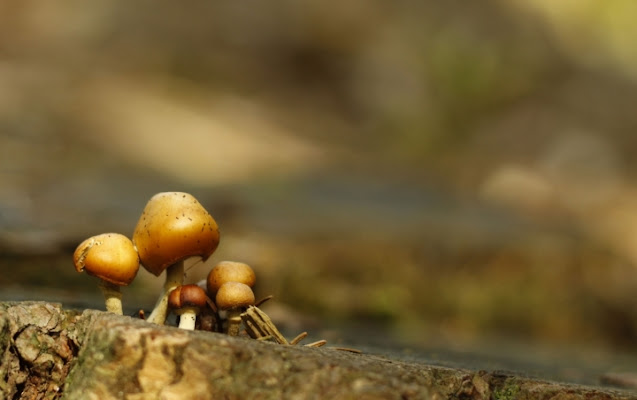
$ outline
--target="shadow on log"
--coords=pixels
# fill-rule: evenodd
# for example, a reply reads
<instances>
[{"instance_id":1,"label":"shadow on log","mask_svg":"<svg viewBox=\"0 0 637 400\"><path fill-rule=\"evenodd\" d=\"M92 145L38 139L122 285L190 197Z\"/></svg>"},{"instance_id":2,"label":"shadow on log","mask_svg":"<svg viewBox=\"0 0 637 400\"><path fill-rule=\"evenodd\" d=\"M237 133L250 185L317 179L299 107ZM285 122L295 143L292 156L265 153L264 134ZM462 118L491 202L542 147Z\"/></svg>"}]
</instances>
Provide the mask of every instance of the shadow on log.
<instances>
[{"instance_id":1,"label":"shadow on log","mask_svg":"<svg viewBox=\"0 0 637 400\"><path fill-rule=\"evenodd\" d=\"M241 399L284 399L288 398L309 399L329 398L350 399L491 399L503 400L524 399L632 399L637 397L624 391L542 381L516 375L473 371L402 362L372 355L350 353L327 348L312 348L288 346L207 332L187 332L176 328L153 325L141 320L90 310L81 313L63 310L58 304L27 302L23 303L0 303L0 336L2 351L0 399L205 399L210 398Z\"/></svg>"}]
</instances>

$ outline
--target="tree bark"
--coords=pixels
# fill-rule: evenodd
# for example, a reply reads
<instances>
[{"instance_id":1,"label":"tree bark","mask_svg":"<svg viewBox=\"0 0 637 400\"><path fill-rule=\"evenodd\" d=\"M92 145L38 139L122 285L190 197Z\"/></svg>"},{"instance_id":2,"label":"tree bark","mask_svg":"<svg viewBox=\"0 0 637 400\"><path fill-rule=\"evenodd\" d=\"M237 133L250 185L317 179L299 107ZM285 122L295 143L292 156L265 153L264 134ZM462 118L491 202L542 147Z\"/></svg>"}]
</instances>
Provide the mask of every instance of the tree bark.
<instances>
[{"instance_id":1,"label":"tree bark","mask_svg":"<svg viewBox=\"0 0 637 400\"><path fill-rule=\"evenodd\" d=\"M351 353L334 349L283 345L201 331L189 332L172 327L154 325L142 320L91 310L81 313L63 310L60 305L45 303L0 303L0 342L2 346L0 399L189 399L246 399L327 398L350 399L483 399L508 400L523 399L636 399L635 393L625 391L544 381L510 374L439 367L399 361L372 355Z\"/></svg>"},{"instance_id":2,"label":"tree bark","mask_svg":"<svg viewBox=\"0 0 637 400\"><path fill-rule=\"evenodd\" d=\"M55 399L59 397L72 363L77 355L81 339L85 333L79 331L86 326L79 322L81 316L76 312L63 310L59 304L25 302L23 303L0 303L0 399Z\"/></svg>"}]
</instances>

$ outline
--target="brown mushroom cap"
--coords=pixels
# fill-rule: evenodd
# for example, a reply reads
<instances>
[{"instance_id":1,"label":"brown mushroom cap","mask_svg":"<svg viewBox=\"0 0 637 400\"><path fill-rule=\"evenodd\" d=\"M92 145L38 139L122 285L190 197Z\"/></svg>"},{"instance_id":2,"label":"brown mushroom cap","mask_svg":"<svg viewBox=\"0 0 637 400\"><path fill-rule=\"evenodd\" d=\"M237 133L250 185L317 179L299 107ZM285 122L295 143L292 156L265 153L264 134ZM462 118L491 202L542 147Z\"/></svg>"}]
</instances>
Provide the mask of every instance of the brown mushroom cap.
<instances>
[{"instance_id":1,"label":"brown mushroom cap","mask_svg":"<svg viewBox=\"0 0 637 400\"><path fill-rule=\"evenodd\" d=\"M231 261L221 261L212 268L208 275L206 283L208 292L210 296L214 296L222 285L227 282L239 282L252 287L254 286L256 279L255 273L250 266L244 263Z\"/></svg>"},{"instance_id":2,"label":"brown mushroom cap","mask_svg":"<svg viewBox=\"0 0 637 400\"><path fill-rule=\"evenodd\" d=\"M95 276L103 280L119 286L125 286L131 283L134 279L139 268L139 257L130 239L123 235L116 233L106 233L91 237L83 241L76 249L73 256L75 268L79 272L86 271L87 274Z\"/></svg>"},{"instance_id":3,"label":"brown mushroom cap","mask_svg":"<svg viewBox=\"0 0 637 400\"><path fill-rule=\"evenodd\" d=\"M207 303L206 300L207 297L205 291L197 285L191 284L179 286L171 292L168 298L168 306L173 309L178 309L186 307L195 307L200 308L205 307Z\"/></svg>"},{"instance_id":4,"label":"brown mushroom cap","mask_svg":"<svg viewBox=\"0 0 637 400\"><path fill-rule=\"evenodd\" d=\"M216 249L219 242L219 231L216 221L191 194L179 192L163 192L153 196L146 205L134 231L133 240L138 252L142 265L150 272L158 276L169 266L192 256L201 256L205 261Z\"/></svg>"},{"instance_id":5,"label":"brown mushroom cap","mask_svg":"<svg viewBox=\"0 0 637 400\"><path fill-rule=\"evenodd\" d=\"M255 298L253 291L249 286L238 282L226 282L218 289L216 296L216 305L221 310L230 310L249 306L254 304Z\"/></svg>"}]
</instances>

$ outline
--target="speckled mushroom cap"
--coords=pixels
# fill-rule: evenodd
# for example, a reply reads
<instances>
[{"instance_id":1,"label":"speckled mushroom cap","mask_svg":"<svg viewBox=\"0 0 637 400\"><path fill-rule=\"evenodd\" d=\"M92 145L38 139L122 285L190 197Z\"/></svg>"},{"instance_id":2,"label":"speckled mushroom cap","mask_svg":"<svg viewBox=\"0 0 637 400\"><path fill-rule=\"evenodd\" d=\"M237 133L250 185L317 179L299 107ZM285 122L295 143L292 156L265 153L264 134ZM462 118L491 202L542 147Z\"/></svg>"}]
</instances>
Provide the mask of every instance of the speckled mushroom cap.
<instances>
[{"instance_id":1,"label":"speckled mushroom cap","mask_svg":"<svg viewBox=\"0 0 637 400\"><path fill-rule=\"evenodd\" d=\"M134 280L139 268L139 257L130 239L123 235L116 233L106 233L91 237L83 241L75 250L73 257L75 267L78 272L86 271L87 274L95 276L105 281L121 286L125 286L129 284Z\"/></svg>"},{"instance_id":2,"label":"speckled mushroom cap","mask_svg":"<svg viewBox=\"0 0 637 400\"><path fill-rule=\"evenodd\" d=\"M256 279L255 273L250 266L244 263L232 261L221 261L212 268L207 277L206 283L207 285L207 290L210 296L214 297L221 286L222 285L227 282L240 282L252 288L254 286Z\"/></svg>"},{"instance_id":3,"label":"speckled mushroom cap","mask_svg":"<svg viewBox=\"0 0 637 400\"><path fill-rule=\"evenodd\" d=\"M229 310L246 307L255 303L255 299L254 294L250 287L242 283L236 282L225 282L219 289L216 294L215 303L220 310Z\"/></svg>"},{"instance_id":4,"label":"speckled mushroom cap","mask_svg":"<svg viewBox=\"0 0 637 400\"><path fill-rule=\"evenodd\" d=\"M199 256L206 260L217 248L219 241L219 231L216 221L197 200L191 194L180 192L165 192L154 195L148 202L138 222L133 235L133 242L137 249L142 265L150 272L158 276L169 266L192 256Z\"/></svg>"},{"instance_id":5,"label":"speckled mushroom cap","mask_svg":"<svg viewBox=\"0 0 637 400\"><path fill-rule=\"evenodd\" d=\"M179 309L185 307L196 307L198 308L205 307L207 303L206 300L207 297L205 291L197 285L191 284L179 286L170 293L168 300L168 306L173 309Z\"/></svg>"}]
</instances>

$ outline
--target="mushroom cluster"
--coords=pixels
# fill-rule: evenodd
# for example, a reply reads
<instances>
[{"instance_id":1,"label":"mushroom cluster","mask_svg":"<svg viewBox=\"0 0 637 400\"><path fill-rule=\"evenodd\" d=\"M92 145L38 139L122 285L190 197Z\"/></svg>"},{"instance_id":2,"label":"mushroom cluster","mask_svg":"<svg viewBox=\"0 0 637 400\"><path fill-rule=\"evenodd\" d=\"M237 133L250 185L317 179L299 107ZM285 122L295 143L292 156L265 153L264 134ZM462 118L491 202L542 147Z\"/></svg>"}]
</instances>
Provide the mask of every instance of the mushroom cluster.
<instances>
[{"instance_id":1,"label":"mushroom cluster","mask_svg":"<svg viewBox=\"0 0 637 400\"><path fill-rule=\"evenodd\" d=\"M231 261L222 261L214 266L209 273L206 280L206 286L209 295L215 299L215 303L218 309L220 319L225 322L221 329L226 333L232 336L238 335L241 323L241 314L247 307L255 304L255 298L252 289L256 281L256 275L250 266L244 263Z\"/></svg>"},{"instance_id":2,"label":"mushroom cluster","mask_svg":"<svg viewBox=\"0 0 637 400\"><path fill-rule=\"evenodd\" d=\"M153 323L164 324L166 319L168 304L168 295L175 288L183 284L184 274L184 260L191 257L200 257L205 262L216 249L219 243L220 235L216 221L198 201L195 197L187 193L177 192L166 192L154 195L147 203L138 222L133 234L133 242L138 251L141 263L145 269L158 277L165 269L166 273L164 288L148 320Z\"/></svg>"},{"instance_id":3,"label":"mushroom cluster","mask_svg":"<svg viewBox=\"0 0 637 400\"><path fill-rule=\"evenodd\" d=\"M216 221L192 194L180 192L162 192L153 196L145 206L135 228L131 239L119 233L105 233L88 238L79 244L73 255L74 266L78 272L84 271L100 279L99 286L104 295L107 311L123 315L120 287L130 284L136 275L140 265L157 277L166 271L164 286L153 310L146 320L151 323L164 324L170 311L177 315L179 328L189 330L198 329L224 333L233 336L241 335L243 325L246 334L254 339L265 340L271 339L281 344L296 344L308 334L303 333L290 342L285 339L267 316L258 306L273 296L270 296L256 303L253 288L256 282L256 274L248 264L235 261L220 261L209 272L206 280L198 284L184 284L184 260L193 257L198 257L205 262L219 246L220 234ZM323 345L326 341L320 341L305 346L317 347Z\"/></svg>"}]
</instances>

